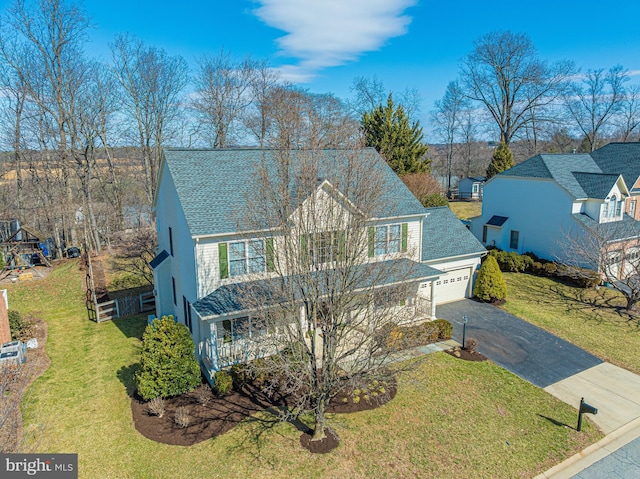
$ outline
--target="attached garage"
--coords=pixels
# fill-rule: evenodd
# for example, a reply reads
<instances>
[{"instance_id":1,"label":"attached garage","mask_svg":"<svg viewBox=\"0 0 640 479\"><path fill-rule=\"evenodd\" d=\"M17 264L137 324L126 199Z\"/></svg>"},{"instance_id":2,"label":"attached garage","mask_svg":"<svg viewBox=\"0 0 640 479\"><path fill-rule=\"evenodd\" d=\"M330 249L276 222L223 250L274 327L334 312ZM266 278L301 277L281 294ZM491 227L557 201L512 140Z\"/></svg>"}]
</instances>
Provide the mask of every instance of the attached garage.
<instances>
[{"instance_id":1,"label":"attached garage","mask_svg":"<svg viewBox=\"0 0 640 479\"><path fill-rule=\"evenodd\" d=\"M436 282L436 287L435 296L437 304L445 303L462 299L470 296L470 285L472 276L471 272L471 268L464 268L445 273Z\"/></svg>"}]
</instances>

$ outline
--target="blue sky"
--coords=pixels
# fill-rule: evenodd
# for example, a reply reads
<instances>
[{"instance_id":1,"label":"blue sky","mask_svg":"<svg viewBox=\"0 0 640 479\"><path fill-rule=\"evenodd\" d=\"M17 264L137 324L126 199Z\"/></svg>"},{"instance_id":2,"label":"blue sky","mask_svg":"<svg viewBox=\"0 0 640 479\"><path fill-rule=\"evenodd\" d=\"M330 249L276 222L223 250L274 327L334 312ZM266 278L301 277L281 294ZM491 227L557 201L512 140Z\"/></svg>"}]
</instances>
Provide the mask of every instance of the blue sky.
<instances>
[{"instance_id":1,"label":"blue sky","mask_svg":"<svg viewBox=\"0 0 640 479\"><path fill-rule=\"evenodd\" d=\"M342 98L349 96L349 88L355 76L378 77L388 90L399 92L407 88L416 88L422 95L421 123L425 124L434 101L442 96L448 82L456 78L459 60L471 50L474 40L490 31L505 29L528 34L538 49L540 57L551 61L570 58L582 69L606 68L619 64L640 75L640 1L624 0L610 3L590 0L540 0L531 2L462 0L455 2L423 0L184 0L180 2L161 0L85 0L84 7L96 26L90 33L91 42L86 49L89 54L109 58L108 44L118 32L129 32L173 54L180 54L193 66L198 55L217 52L223 47L238 56L250 55L267 59L293 81L313 92L331 92ZM0 0L3 7L10 2Z\"/></svg>"}]
</instances>

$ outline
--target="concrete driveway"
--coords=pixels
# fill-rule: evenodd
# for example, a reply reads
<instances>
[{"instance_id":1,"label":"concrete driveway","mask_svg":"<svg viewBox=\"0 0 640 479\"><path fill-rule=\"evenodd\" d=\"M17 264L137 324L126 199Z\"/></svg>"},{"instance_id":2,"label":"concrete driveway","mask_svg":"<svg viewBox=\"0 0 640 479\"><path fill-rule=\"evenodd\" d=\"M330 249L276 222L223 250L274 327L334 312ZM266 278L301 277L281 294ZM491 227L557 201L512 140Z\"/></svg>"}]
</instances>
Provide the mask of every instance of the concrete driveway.
<instances>
[{"instance_id":1,"label":"concrete driveway","mask_svg":"<svg viewBox=\"0 0 640 479\"><path fill-rule=\"evenodd\" d=\"M454 339L462 342L463 316L467 317L466 339L473 337L478 340L477 350L499 365L539 387L544 388L589 369L604 361L571 344L529 323L488 304L476 302L468 299L437 306L437 316L454 323Z\"/></svg>"}]
</instances>

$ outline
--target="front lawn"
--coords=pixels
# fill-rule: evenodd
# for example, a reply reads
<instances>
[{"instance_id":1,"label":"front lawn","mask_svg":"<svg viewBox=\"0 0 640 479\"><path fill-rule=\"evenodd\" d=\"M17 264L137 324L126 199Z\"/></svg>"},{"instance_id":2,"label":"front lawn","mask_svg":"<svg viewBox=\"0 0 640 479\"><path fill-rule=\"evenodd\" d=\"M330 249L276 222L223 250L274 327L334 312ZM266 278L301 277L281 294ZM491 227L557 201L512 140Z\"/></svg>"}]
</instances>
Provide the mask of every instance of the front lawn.
<instances>
[{"instance_id":1,"label":"front lawn","mask_svg":"<svg viewBox=\"0 0 640 479\"><path fill-rule=\"evenodd\" d=\"M45 318L50 328L47 351L52 361L50 369L30 388L31 398L23 404L28 428L43 424L44 429L33 449L40 452L78 452L80 478L170 478L177 477L266 478L295 477L316 478L455 477L494 478L531 477L598 440L602 436L588 421L582 433L575 432L576 410L490 362L465 362L442 353L432 354L412 375L399 378L397 398L378 409L334 416L330 421L341 439L341 445L328 455L313 455L299 445L300 431L290 424L279 424L265 431L262 427L266 413L250 419L229 433L190 447L171 446L150 441L137 432L132 421L129 397L145 319L137 316L99 324L89 321L83 304L82 277L74 261L57 268L46 280L9 286L10 308Z\"/></svg>"},{"instance_id":2,"label":"front lawn","mask_svg":"<svg viewBox=\"0 0 640 479\"><path fill-rule=\"evenodd\" d=\"M509 289L507 301L503 307L506 311L545 329L607 361L636 373L640 374L640 315L630 315L624 310L625 300L619 293L604 287L586 290L564 284L553 279L518 273L503 273Z\"/></svg>"},{"instance_id":3,"label":"front lawn","mask_svg":"<svg viewBox=\"0 0 640 479\"><path fill-rule=\"evenodd\" d=\"M456 201L454 202L449 202L449 207L458 218L462 220L465 220L482 214L482 203L478 201Z\"/></svg>"}]
</instances>

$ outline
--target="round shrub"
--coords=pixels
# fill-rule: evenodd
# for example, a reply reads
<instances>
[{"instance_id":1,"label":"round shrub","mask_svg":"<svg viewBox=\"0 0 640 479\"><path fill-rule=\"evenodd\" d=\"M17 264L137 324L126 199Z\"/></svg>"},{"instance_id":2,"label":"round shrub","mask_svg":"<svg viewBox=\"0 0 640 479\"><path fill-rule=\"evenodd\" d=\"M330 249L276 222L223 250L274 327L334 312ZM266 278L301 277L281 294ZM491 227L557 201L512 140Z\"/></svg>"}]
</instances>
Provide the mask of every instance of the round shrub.
<instances>
[{"instance_id":1,"label":"round shrub","mask_svg":"<svg viewBox=\"0 0 640 479\"><path fill-rule=\"evenodd\" d=\"M432 322L438 329L439 334L438 337L439 340L446 340L452 338L453 330L453 325L448 321L444 319L438 319Z\"/></svg>"},{"instance_id":2,"label":"round shrub","mask_svg":"<svg viewBox=\"0 0 640 479\"><path fill-rule=\"evenodd\" d=\"M189 331L185 325L175 322L172 316L163 316L162 319L156 319L146 327L143 337L143 345L141 357L141 367L135 374L135 380L139 395L146 400L158 397L166 398L176 396L192 390L201 384L201 375L199 366L194 354L194 345Z\"/></svg>"},{"instance_id":3,"label":"round shrub","mask_svg":"<svg viewBox=\"0 0 640 479\"><path fill-rule=\"evenodd\" d=\"M483 301L491 302L505 299L507 294L507 287L495 257L488 255L484 261L479 271L474 290L474 294Z\"/></svg>"},{"instance_id":4,"label":"round shrub","mask_svg":"<svg viewBox=\"0 0 640 479\"><path fill-rule=\"evenodd\" d=\"M549 276L553 276L557 271L557 265L554 263L549 262L551 263L545 263L543 266L543 271L545 275Z\"/></svg>"},{"instance_id":5,"label":"round shrub","mask_svg":"<svg viewBox=\"0 0 640 479\"><path fill-rule=\"evenodd\" d=\"M214 385L213 387L215 394L221 397L229 393L233 388L233 379L230 373L224 370L220 370L215 373L214 380Z\"/></svg>"}]
</instances>

